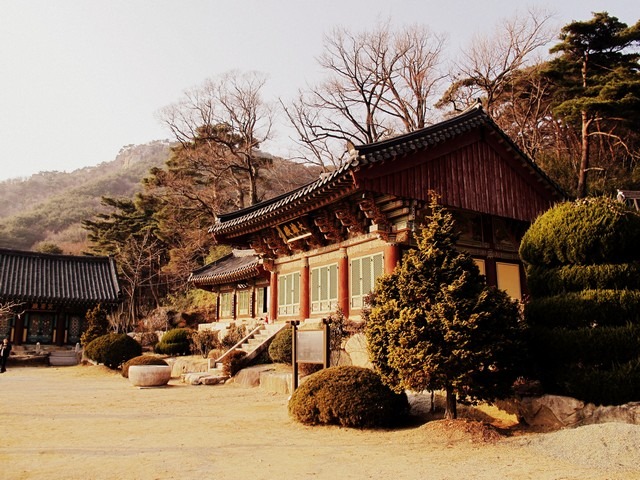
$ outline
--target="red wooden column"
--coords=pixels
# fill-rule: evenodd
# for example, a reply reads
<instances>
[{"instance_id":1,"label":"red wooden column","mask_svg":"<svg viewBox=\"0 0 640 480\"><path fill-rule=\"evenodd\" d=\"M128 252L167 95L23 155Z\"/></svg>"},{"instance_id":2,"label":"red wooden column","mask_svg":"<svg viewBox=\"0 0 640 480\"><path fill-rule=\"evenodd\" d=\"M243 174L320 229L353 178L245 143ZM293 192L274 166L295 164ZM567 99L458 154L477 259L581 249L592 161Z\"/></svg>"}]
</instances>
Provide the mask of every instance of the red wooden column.
<instances>
[{"instance_id":1,"label":"red wooden column","mask_svg":"<svg viewBox=\"0 0 640 480\"><path fill-rule=\"evenodd\" d=\"M400 261L400 246L396 243L387 243L384 248L384 274L391 274Z\"/></svg>"},{"instance_id":2,"label":"red wooden column","mask_svg":"<svg viewBox=\"0 0 640 480\"><path fill-rule=\"evenodd\" d=\"M343 247L340 250L340 257L338 261L338 304L345 318L349 317L350 304L349 283L349 261L347 253L347 249Z\"/></svg>"},{"instance_id":3,"label":"red wooden column","mask_svg":"<svg viewBox=\"0 0 640 480\"><path fill-rule=\"evenodd\" d=\"M304 257L302 260L303 263L300 272L300 315L302 321L310 317L310 285L309 264L308 257Z\"/></svg>"},{"instance_id":4,"label":"red wooden column","mask_svg":"<svg viewBox=\"0 0 640 480\"><path fill-rule=\"evenodd\" d=\"M15 319L14 332L13 339L11 340L13 344L17 345L21 345L22 343L24 328L24 313L16 315Z\"/></svg>"},{"instance_id":5,"label":"red wooden column","mask_svg":"<svg viewBox=\"0 0 640 480\"><path fill-rule=\"evenodd\" d=\"M270 273L270 287L269 310L269 319L270 323L277 321L278 299L278 277L276 271L272 270Z\"/></svg>"},{"instance_id":6,"label":"red wooden column","mask_svg":"<svg viewBox=\"0 0 640 480\"><path fill-rule=\"evenodd\" d=\"M65 342L66 322L66 318L60 311L57 315L57 319L55 328L55 332L56 338L55 342L57 346L63 346Z\"/></svg>"}]
</instances>

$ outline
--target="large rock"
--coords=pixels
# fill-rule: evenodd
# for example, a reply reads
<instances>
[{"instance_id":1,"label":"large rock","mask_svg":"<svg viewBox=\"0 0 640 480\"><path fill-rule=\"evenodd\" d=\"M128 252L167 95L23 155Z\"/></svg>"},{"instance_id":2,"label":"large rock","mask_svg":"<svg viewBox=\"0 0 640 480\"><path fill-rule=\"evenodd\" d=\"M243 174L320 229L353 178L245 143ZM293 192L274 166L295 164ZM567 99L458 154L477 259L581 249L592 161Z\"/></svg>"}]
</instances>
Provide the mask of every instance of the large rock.
<instances>
[{"instance_id":1,"label":"large rock","mask_svg":"<svg viewBox=\"0 0 640 480\"><path fill-rule=\"evenodd\" d=\"M273 393L291 394L292 373L275 372L271 371L266 371L261 374L260 379L260 388Z\"/></svg>"},{"instance_id":2,"label":"large rock","mask_svg":"<svg viewBox=\"0 0 640 480\"><path fill-rule=\"evenodd\" d=\"M537 397L524 397L520 401L516 401L518 417L531 426L556 429L557 428L572 427L581 425L596 424L613 422L640 425L640 401L617 406L595 406L570 397L553 395L544 395Z\"/></svg>"},{"instance_id":3,"label":"large rock","mask_svg":"<svg viewBox=\"0 0 640 480\"><path fill-rule=\"evenodd\" d=\"M241 370L236 374L234 378L234 382L243 386L248 387L256 387L260 386L262 373L267 372L275 372L275 367L271 364L267 364L263 365L260 365L248 367Z\"/></svg>"},{"instance_id":4,"label":"large rock","mask_svg":"<svg viewBox=\"0 0 640 480\"><path fill-rule=\"evenodd\" d=\"M204 372L208 372L208 359L197 356L185 356L181 357L173 357L165 359L172 367L172 377L179 377L185 373Z\"/></svg>"}]
</instances>

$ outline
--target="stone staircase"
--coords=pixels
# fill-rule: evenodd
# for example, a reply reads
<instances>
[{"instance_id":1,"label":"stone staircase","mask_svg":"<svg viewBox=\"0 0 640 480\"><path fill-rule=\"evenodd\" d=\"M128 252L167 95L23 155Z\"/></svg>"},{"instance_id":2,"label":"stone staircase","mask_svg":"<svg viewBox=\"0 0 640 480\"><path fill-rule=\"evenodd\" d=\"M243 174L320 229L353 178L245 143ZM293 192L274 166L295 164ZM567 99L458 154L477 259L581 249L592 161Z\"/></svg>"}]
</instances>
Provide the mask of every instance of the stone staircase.
<instances>
[{"instance_id":1,"label":"stone staircase","mask_svg":"<svg viewBox=\"0 0 640 480\"><path fill-rule=\"evenodd\" d=\"M286 323L276 323L274 324L262 324L257 327L230 349L217 359L209 359L208 369L210 374L217 373L222 374L223 364L224 360L232 351L239 350L246 352L246 361L249 362L257 357L268 348L273 339L279 331L288 326Z\"/></svg>"}]
</instances>

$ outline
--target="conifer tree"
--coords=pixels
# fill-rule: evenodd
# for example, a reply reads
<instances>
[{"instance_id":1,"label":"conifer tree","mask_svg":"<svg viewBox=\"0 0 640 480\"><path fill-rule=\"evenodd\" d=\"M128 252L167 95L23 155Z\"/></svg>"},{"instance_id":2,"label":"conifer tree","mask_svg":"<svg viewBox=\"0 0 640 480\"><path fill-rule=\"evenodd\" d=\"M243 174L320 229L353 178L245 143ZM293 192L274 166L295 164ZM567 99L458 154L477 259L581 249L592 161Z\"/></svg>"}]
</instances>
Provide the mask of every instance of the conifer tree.
<instances>
[{"instance_id":1,"label":"conifer tree","mask_svg":"<svg viewBox=\"0 0 640 480\"><path fill-rule=\"evenodd\" d=\"M99 303L97 306L87 312L86 317L88 323L86 329L81 336L81 343L83 347L89 344L93 340L108 333L109 323L106 312Z\"/></svg>"},{"instance_id":2,"label":"conifer tree","mask_svg":"<svg viewBox=\"0 0 640 480\"><path fill-rule=\"evenodd\" d=\"M408 389L416 391L444 389L447 395L445 418L456 418L456 400L472 402L479 400L490 401L507 396L516 377L521 349L521 324L517 305L502 291L487 286L471 256L455 248L456 234L452 215L441 207L434 196L431 202L432 215L417 237L418 248L405 254L401 263L392 274L381 276L370 298L371 311L367 322L366 333L373 365L386 383L397 391Z\"/></svg>"}]
</instances>

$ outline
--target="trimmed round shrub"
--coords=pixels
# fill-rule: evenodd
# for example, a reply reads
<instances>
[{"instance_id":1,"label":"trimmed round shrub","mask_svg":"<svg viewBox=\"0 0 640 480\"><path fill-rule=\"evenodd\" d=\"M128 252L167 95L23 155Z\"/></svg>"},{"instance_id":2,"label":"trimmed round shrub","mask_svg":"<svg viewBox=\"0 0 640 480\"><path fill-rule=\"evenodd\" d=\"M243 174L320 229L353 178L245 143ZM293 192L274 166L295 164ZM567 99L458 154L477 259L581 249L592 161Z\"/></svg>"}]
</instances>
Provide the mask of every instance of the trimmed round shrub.
<instances>
[{"instance_id":1,"label":"trimmed round shrub","mask_svg":"<svg viewBox=\"0 0 640 480\"><path fill-rule=\"evenodd\" d=\"M526 266L527 284L530 294L534 297L551 296L571 292L575 292L583 290L640 289L640 262L633 263L588 265L568 265L552 268L534 265Z\"/></svg>"},{"instance_id":2,"label":"trimmed round shrub","mask_svg":"<svg viewBox=\"0 0 640 480\"><path fill-rule=\"evenodd\" d=\"M563 326L573 328L613 325L623 325L629 322L640 323L640 290L585 290L581 292L574 292L531 300L525 309L525 318L529 325Z\"/></svg>"},{"instance_id":3,"label":"trimmed round shrub","mask_svg":"<svg viewBox=\"0 0 640 480\"><path fill-rule=\"evenodd\" d=\"M640 387L635 387L640 379L640 264L637 253L637 246L640 239L640 213L610 198L591 198L556 206L537 219L523 238L519 253L526 264L527 279L532 299L525 307L525 318L528 325L528 345L537 374L546 392L572 396L584 401L600 404L618 404L640 400Z\"/></svg>"},{"instance_id":4,"label":"trimmed round shrub","mask_svg":"<svg viewBox=\"0 0 640 480\"><path fill-rule=\"evenodd\" d=\"M379 375L369 369L353 366L337 366L322 370L309 376L305 382L293 393L288 405L289 414L298 422L309 425L330 424L359 428L386 427L396 425L406 418L409 412L409 404L405 393L396 393L383 383Z\"/></svg>"},{"instance_id":5,"label":"trimmed round shrub","mask_svg":"<svg viewBox=\"0 0 640 480\"><path fill-rule=\"evenodd\" d=\"M168 331L163 335L161 340L154 348L155 353L176 356L189 355L191 352L191 344L190 337L192 333L192 330L184 328L177 328Z\"/></svg>"},{"instance_id":6,"label":"trimmed round shrub","mask_svg":"<svg viewBox=\"0 0 640 480\"><path fill-rule=\"evenodd\" d=\"M520 256L525 263L550 267L570 264L577 265L586 265L606 263L625 263L637 260L637 247L640 243L640 215L637 211L629 209L626 205L611 198L600 197L582 199L557 205L540 216L526 232L520 245Z\"/></svg>"},{"instance_id":7,"label":"trimmed round shrub","mask_svg":"<svg viewBox=\"0 0 640 480\"><path fill-rule=\"evenodd\" d=\"M85 348L85 355L96 362L103 364L109 368L116 369L125 362L133 358L142 354L142 348L140 344L126 334L119 334L111 333L97 338L90 342Z\"/></svg>"},{"instance_id":8,"label":"trimmed round shrub","mask_svg":"<svg viewBox=\"0 0 640 480\"><path fill-rule=\"evenodd\" d=\"M159 357L151 355L141 355L132 358L124 363L122 367L122 375L124 378L128 378L128 372L130 366L144 365L169 365L166 361Z\"/></svg>"},{"instance_id":9,"label":"trimmed round shrub","mask_svg":"<svg viewBox=\"0 0 640 480\"><path fill-rule=\"evenodd\" d=\"M244 350L235 350L230 352L223 360L223 374L232 377L236 375L245 365L245 358L247 354Z\"/></svg>"},{"instance_id":10,"label":"trimmed round shrub","mask_svg":"<svg viewBox=\"0 0 640 480\"><path fill-rule=\"evenodd\" d=\"M283 363L288 365L292 365L292 328L288 327L285 327L276 334L269 347L268 352L274 363Z\"/></svg>"},{"instance_id":11,"label":"trimmed round shrub","mask_svg":"<svg viewBox=\"0 0 640 480\"><path fill-rule=\"evenodd\" d=\"M538 359L543 375L548 375L555 371L555 366L560 364L589 365L594 365L610 367L631 361L637 358L640 351L640 325L633 325L629 324L622 326L612 326L597 328L586 327L577 329L536 327L530 328L527 333L530 339L530 344L536 347L536 350L531 352Z\"/></svg>"},{"instance_id":12,"label":"trimmed round shrub","mask_svg":"<svg viewBox=\"0 0 640 480\"><path fill-rule=\"evenodd\" d=\"M559 388L557 393L574 397L584 401L598 405L620 405L640 398L640 360L636 359L626 363L617 365L610 369L593 366L573 365L555 380Z\"/></svg>"}]
</instances>

